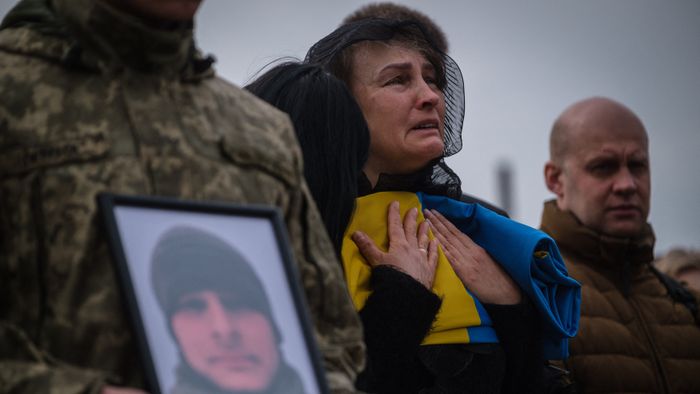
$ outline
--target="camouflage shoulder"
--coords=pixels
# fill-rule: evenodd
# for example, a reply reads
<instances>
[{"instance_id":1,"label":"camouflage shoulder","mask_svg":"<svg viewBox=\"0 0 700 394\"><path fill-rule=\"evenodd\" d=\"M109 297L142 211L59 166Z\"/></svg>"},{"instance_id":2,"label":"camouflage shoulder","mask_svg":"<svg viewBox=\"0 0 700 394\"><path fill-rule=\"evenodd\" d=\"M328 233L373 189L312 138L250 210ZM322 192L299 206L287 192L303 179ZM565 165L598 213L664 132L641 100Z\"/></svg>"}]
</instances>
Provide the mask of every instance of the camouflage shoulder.
<instances>
[{"instance_id":1,"label":"camouflage shoulder","mask_svg":"<svg viewBox=\"0 0 700 394\"><path fill-rule=\"evenodd\" d=\"M46 35L32 29L24 27L8 28L0 30L0 51L7 53L28 56L36 57L52 61L59 62L66 58L71 48L71 44L63 38L56 36Z\"/></svg>"},{"instance_id":2,"label":"camouflage shoulder","mask_svg":"<svg viewBox=\"0 0 700 394\"><path fill-rule=\"evenodd\" d=\"M294 183L298 183L303 172L302 154L290 119L288 115L260 99L249 92L218 77L213 77L202 82L208 84L218 103L223 106L228 114L227 121L231 125L226 132L234 134L223 136L225 150L236 155L237 162L251 161L249 163L266 167L273 172L280 173Z\"/></svg>"},{"instance_id":3,"label":"camouflage shoulder","mask_svg":"<svg viewBox=\"0 0 700 394\"><path fill-rule=\"evenodd\" d=\"M259 126L273 130L279 130L280 125L286 125L289 121L286 114L268 103L260 99L248 91L220 77L216 76L207 80L214 90L222 99L235 102L237 110L243 115L258 119L263 121Z\"/></svg>"}]
</instances>

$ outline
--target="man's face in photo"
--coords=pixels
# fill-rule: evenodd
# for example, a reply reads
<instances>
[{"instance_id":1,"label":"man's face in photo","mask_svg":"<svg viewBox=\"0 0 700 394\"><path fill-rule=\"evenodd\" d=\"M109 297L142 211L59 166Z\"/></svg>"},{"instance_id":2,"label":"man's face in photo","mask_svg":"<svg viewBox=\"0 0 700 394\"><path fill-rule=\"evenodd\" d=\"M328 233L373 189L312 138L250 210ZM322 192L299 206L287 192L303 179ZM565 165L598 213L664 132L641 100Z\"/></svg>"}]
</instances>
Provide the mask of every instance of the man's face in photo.
<instances>
[{"instance_id":1,"label":"man's face in photo","mask_svg":"<svg viewBox=\"0 0 700 394\"><path fill-rule=\"evenodd\" d=\"M172 328L181 350L187 362L193 369L223 390L261 391L267 388L277 371L280 359L273 327L266 315L256 310L242 306L234 294L220 294L213 291L204 290L185 294L180 298L176 311L171 317Z\"/></svg>"}]
</instances>

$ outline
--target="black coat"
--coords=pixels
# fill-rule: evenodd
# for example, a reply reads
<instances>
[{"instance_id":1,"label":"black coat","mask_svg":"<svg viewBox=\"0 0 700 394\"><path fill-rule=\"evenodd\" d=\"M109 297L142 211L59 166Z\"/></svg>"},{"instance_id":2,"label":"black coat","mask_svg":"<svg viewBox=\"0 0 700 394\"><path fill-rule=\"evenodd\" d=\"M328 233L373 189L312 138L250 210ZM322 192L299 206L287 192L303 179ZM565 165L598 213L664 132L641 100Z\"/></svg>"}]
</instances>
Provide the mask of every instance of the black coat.
<instances>
[{"instance_id":1,"label":"black coat","mask_svg":"<svg viewBox=\"0 0 700 394\"><path fill-rule=\"evenodd\" d=\"M367 367L358 377L357 387L363 391L381 393L539 393L543 360L538 332L536 312L529 302L511 306L484 305L493 321L500 343L493 344L437 345L420 346L442 304L440 298L410 276L388 266L374 267L371 279L372 292L360 314L364 326L367 349Z\"/></svg>"},{"instance_id":2,"label":"black coat","mask_svg":"<svg viewBox=\"0 0 700 394\"><path fill-rule=\"evenodd\" d=\"M421 345L440 309L441 301L438 296L408 275L388 266L378 266L373 269L370 284L372 291L360 313L364 329L367 352L367 366L358 377L356 388L371 393L419 393L423 394L434 393L522 394L542 392L542 376L544 363L537 312L526 298L521 304L508 306L484 304L500 340L498 344ZM423 173L404 176L381 175L374 188L366 177L359 178L358 191L359 196L381 191L408 190L412 191L425 190L425 179L433 179ZM463 202L480 204L508 218L506 212L473 196L455 192Z\"/></svg>"}]
</instances>

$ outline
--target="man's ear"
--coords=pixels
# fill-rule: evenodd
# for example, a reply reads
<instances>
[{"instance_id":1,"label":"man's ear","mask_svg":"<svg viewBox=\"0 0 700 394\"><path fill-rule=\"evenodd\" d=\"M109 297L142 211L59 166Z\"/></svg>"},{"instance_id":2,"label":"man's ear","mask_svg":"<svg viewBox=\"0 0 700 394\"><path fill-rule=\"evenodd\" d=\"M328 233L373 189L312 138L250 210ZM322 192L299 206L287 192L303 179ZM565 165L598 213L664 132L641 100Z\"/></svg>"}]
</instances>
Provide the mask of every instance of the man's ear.
<instances>
[{"instance_id":1,"label":"man's ear","mask_svg":"<svg viewBox=\"0 0 700 394\"><path fill-rule=\"evenodd\" d=\"M544 173L545 181L547 188L559 198L561 198L563 193L563 187L561 179L562 169L553 162L554 161L549 160L545 165L544 169Z\"/></svg>"}]
</instances>

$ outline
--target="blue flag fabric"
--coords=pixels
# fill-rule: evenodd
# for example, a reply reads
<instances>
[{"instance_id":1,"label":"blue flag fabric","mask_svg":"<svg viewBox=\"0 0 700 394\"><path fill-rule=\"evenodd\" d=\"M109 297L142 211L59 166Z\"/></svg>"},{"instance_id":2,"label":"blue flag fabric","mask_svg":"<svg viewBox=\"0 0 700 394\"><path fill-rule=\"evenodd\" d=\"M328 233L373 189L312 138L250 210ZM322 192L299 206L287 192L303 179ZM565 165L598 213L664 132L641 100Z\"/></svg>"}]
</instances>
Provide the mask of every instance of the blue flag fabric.
<instances>
[{"instance_id":1,"label":"blue flag fabric","mask_svg":"<svg viewBox=\"0 0 700 394\"><path fill-rule=\"evenodd\" d=\"M417 195L425 209L435 209L489 253L511 276L524 292L534 303L542 318L543 355L548 359L565 359L568 355L568 339L576 335L579 325L581 285L569 276L557 246L553 239L543 232L507 218L477 204L466 203L445 197L419 193Z\"/></svg>"}]
</instances>

